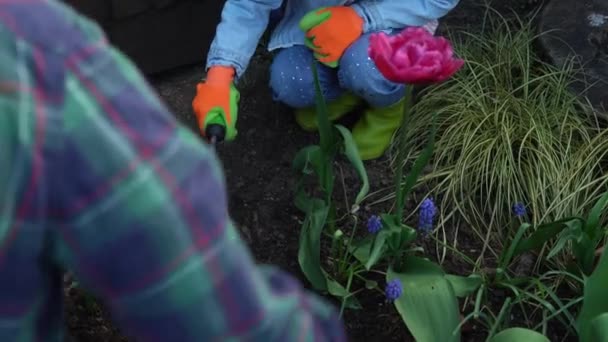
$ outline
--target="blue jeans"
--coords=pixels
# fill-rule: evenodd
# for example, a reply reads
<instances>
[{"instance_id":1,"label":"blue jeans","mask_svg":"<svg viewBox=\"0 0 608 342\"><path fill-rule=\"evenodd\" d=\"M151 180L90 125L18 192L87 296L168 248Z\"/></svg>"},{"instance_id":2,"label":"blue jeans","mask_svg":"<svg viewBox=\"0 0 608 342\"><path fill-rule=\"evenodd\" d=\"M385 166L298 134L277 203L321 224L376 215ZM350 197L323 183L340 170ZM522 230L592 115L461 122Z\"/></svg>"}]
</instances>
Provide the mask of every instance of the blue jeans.
<instances>
[{"instance_id":1,"label":"blue jeans","mask_svg":"<svg viewBox=\"0 0 608 342\"><path fill-rule=\"evenodd\" d=\"M396 103L403 97L404 86L387 80L377 69L374 63L368 56L369 34L365 34L351 45L340 59L338 69L330 68L320 64L318 68L320 85L323 95L327 101L335 100L346 90L366 101L372 107L386 107ZM315 100L314 82L311 67L314 57L312 51L306 46L298 45L280 50L274 58L270 72L270 85L275 100L283 103L293 108L305 108L314 106Z\"/></svg>"}]
</instances>

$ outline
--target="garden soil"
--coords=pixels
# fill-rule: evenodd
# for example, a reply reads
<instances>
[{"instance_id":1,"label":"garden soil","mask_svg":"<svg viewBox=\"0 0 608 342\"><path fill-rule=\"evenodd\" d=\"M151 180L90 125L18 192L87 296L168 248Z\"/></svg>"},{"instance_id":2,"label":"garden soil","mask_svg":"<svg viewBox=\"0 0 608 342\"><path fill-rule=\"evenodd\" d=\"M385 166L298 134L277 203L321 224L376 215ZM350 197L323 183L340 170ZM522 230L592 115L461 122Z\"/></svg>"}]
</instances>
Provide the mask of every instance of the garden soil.
<instances>
[{"instance_id":1,"label":"garden soil","mask_svg":"<svg viewBox=\"0 0 608 342\"><path fill-rule=\"evenodd\" d=\"M292 159L299 149L316 141L317 135L303 132L297 126L290 110L272 101L268 86L268 69L271 59L269 54L261 49L254 58L248 71L240 85L241 97L238 138L234 142L218 146L218 154L224 168L229 194L231 214L258 262L277 265L298 277L306 284L299 270L297 259L298 239L302 216L293 205L293 195L295 175L291 168ZM350 341L413 341L393 306L385 302L380 294L359 298L365 310L347 311L344 318ZM71 336L77 341L128 341L114 326L109 318L97 304L91 302L79 289L66 289L66 319ZM196 123L190 107L196 84L204 73L201 65L179 69L151 80L162 98L183 123L196 131ZM441 30L465 26L472 33L479 29L484 11L483 0L462 0L458 7L443 21ZM366 163L373 191L391 185L392 179L387 156L379 160ZM531 13L539 3L533 0L496 1L493 6L505 15L516 13L523 15ZM480 326L469 324L463 330L463 341L484 341L485 337ZM450 273L465 274L468 270L456 263L443 264ZM345 183L351 188L357 185L357 177L345 168ZM388 208L379 206L361 208L362 217ZM471 240L466 247L474 249L479 247L479 243ZM501 300L497 298L497 306L501 305ZM428 253L432 259L434 253Z\"/></svg>"}]
</instances>

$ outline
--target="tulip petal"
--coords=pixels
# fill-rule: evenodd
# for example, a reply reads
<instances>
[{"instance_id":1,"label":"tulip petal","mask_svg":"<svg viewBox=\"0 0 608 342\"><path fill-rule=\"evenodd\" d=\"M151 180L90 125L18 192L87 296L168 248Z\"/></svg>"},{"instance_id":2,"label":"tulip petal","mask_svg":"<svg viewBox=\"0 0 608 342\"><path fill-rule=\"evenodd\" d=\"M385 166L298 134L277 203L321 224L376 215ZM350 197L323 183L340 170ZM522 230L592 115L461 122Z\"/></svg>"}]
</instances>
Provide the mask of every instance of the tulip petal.
<instances>
[{"instance_id":1,"label":"tulip petal","mask_svg":"<svg viewBox=\"0 0 608 342\"><path fill-rule=\"evenodd\" d=\"M436 37L422 27L408 27L397 35L389 36L384 33L370 35L370 45L368 51L370 57L375 63L379 71L389 80L394 82L411 84L432 83L440 82L449 78L464 64L463 60L454 58L454 51L449 41L442 37Z\"/></svg>"},{"instance_id":2,"label":"tulip petal","mask_svg":"<svg viewBox=\"0 0 608 342\"><path fill-rule=\"evenodd\" d=\"M400 49L396 51L392 57L393 62L397 68L405 68L410 66L411 65L411 61L406 49Z\"/></svg>"}]
</instances>

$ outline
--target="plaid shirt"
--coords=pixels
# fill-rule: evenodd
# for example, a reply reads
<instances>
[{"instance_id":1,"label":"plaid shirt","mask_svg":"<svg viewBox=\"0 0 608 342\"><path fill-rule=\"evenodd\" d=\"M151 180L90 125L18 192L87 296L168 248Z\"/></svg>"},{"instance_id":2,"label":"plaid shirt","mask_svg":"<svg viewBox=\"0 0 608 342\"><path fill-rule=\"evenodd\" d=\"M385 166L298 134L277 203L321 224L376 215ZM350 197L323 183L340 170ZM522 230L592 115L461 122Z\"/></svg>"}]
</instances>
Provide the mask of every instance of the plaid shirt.
<instances>
[{"instance_id":1,"label":"plaid shirt","mask_svg":"<svg viewBox=\"0 0 608 342\"><path fill-rule=\"evenodd\" d=\"M108 44L98 27L55 0L0 0L0 342L61 341L64 334L62 315L62 270L72 270L82 285L103 299L124 332L142 341L344 341L343 328L332 308L304 291L296 281L274 269L257 266L229 220L222 173L214 156L190 130L179 125L131 63Z\"/></svg>"}]
</instances>

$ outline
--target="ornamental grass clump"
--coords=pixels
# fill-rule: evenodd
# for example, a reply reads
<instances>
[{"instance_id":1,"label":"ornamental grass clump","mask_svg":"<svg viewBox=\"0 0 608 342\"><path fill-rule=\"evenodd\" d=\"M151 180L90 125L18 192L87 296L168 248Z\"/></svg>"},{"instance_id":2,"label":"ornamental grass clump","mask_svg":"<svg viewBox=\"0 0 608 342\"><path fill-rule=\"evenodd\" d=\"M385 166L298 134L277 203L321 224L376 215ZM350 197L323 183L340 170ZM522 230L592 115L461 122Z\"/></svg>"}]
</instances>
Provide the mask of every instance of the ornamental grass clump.
<instances>
[{"instance_id":1,"label":"ornamental grass clump","mask_svg":"<svg viewBox=\"0 0 608 342\"><path fill-rule=\"evenodd\" d=\"M421 183L431 188L429 193L440 194L438 205L441 209L442 221L437 223L445 234L443 240L458 241L458 229L444 229L462 223L474 230L474 234L487 246L504 241L504 236L512 234L513 209L535 225L582 212L586 212L606 189L608 177L602 168L608 149L608 135L601 129L583 101L568 90L574 71L573 63L560 69L545 63L532 49L536 36L531 24L490 18L488 26L478 34L460 33L461 40L453 38L455 48L467 62L461 71L445 82L425 89L414 108L407 134L408 161L420 154L429 131L429 122L432 115L437 115L438 130L434 156L429 169L430 173L421 178ZM525 203L521 207L513 208L513 203ZM396 141L394 147L397 151L402 149Z\"/></svg>"}]
</instances>

